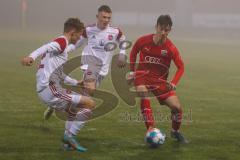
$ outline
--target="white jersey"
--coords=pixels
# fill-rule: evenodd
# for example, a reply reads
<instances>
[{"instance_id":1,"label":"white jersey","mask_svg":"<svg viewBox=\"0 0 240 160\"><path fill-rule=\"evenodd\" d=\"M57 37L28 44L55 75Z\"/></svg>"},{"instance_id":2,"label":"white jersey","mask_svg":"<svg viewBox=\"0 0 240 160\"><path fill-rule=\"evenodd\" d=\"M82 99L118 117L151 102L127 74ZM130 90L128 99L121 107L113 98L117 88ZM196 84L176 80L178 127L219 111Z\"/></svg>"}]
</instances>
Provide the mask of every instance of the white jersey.
<instances>
[{"instance_id":1,"label":"white jersey","mask_svg":"<svg viewBox=\"0 0 240 160\"><path fill-rule=\"evenodd\" d=\"M93 56L100 60L102 64L101 70L100 70L99 74L104 76L108 74L109 67L112 59L113 53L115 51L108 51L103 47L106 47L106 44L110 42L116 44L116 50L118 47L120 42L125 40L125 36L122 33L120 29L109 26L108 25L106 29L102 30L97 27L97 24L92 24L94 25L87 26L81 38L79 43L83 44L82 43L83 39L87 39L87 44L83 50L82 55L83 56ZM89 67L87 66L89 65L85 64L80 67L85 70ZM125 50L120 50L120 53L125 54Z\"/></svg>"},{"instance_id":2,"label":"white jersey","mask_svg":"<svg viewBox=\"0 0 240 160\"><path fill-rule=\"evenodd\" d=\"M76 85L77 81L67 76L63 73L63 69L62 65L67 61L68 57L68 41L65 36L61 36L50 42L49 43L44 45L30 54L30 58L31 57L35 60L37 57L42 56L38 69L36 76L37 80L37 90L38 92L44 89L48 86L50 81L54 81L53 82L58 84L63 79L65 83L69 83L75 85Z\"/></svg>"}]
</instances>

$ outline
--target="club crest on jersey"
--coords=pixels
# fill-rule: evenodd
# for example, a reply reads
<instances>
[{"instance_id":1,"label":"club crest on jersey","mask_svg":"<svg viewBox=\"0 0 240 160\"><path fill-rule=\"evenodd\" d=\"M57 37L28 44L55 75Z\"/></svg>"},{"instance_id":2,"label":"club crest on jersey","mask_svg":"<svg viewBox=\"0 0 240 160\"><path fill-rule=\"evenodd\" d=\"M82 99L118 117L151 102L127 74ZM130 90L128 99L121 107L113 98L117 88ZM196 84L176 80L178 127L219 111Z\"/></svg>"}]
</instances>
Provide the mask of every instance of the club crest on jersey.
<instances>
[{"instance_id":1,"label":"club crest on jersey","mask_svg":"<svg viewBox=\"0 0 240 160\"><path fill-rule=\"evenodd\" d=\"M87 74L88 75L92 75L92 72L91 71L87 71L86 75Z\"/></svg>"},{"instance_id":2,"label":"club crest on jersey","mask_svg":"<svg viewBox=\"0 0 240 160\"><path fill-rule=\"evenodd\" d=\"M108 35L108 40L111 40L109 41L113 40L113 35Z\"/></svg>"},{"instance_id":3,"label":"club crest on jersey","mask_svg":"<svg viewBox=\"0 0 240 160\"><path fill-rule=\"evenodd\" d=\"M144 49L146 52L150 51L151 48L149 47L150 48L144 47Z\"/></svg>"},{"instance_id":4,"label":"club crest on jersey","mask_svg":"<svg viewBox=\"0 0 240 160\"><path fill-rule=\"evenodd\" d=\"M167 54L167 50L161 50L161 54L162 56L166 56Z\"/></svg>"}]
</instances>

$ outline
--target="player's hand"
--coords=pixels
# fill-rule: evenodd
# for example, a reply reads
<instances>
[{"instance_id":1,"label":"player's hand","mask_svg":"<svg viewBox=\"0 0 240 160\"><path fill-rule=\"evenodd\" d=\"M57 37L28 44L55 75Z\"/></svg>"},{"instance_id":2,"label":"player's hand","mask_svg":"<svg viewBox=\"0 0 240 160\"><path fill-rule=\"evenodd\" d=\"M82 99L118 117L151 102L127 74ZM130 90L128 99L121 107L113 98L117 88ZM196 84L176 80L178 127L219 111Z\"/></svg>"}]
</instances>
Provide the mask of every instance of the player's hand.
<instances>
[{"instance_id":1,"label":"player's hand","mask_svg":"<svg viewBox=\"0 0 240 160\"><path fill-rule=\"evenodd\" d=\"M83 80L79 80L77 83L77 86L83 87L84 85L84 81Z\"/></svg>"},{"instance_id":2,"label":"player's hand","mask_svg":"<svg viewBox=\"0 0 240 160\"><path fill-rule=\"evenodd\" d=\"M122 68L126 66L127 56L124 54L119 53L117 63L118 67Z\"/></svg>"},{"instance_id":3,"label":"player's hand","mask_svg":"<svg viewBox=\"0 0 240 160\"><path fill-rule=\"evenodd\" d=\"M127 76L126 78L128 85L131 85L133 82L135 78L135 73L134 72L130 72Z\"/></svg>"},{"instance_id":4,"label":"player's hand","mask_svg":"<svg viewBox=\"0 0 240 160\"><path fill-rule=\"evenodd\" d=\"M170 90L176 90L176 85L172 83L170 83L169 88L170 86Z\"/></svg>"},{"instance_id":5,"label":"player's hand","mask_svg":"<svg viewBox=\"0 0 240 160\"><path fill-rule=\"evenodd\" d=\"M32 66L34 62L34 59L30 57L27 56L27 57L22 58L21 61L22 65L25 66Z\"/></svg>"}]
</instances>

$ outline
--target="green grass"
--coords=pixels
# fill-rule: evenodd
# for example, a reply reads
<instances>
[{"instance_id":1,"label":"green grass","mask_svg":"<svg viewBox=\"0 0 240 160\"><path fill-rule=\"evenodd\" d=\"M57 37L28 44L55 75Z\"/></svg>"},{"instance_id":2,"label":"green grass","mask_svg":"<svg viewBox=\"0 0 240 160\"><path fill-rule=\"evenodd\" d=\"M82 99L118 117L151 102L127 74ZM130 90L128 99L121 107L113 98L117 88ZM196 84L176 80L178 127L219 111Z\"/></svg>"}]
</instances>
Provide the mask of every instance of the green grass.
<instances>
[{"instance_id":1,"label":"green grass","mask_svg":"<svg viewBox=\"0 0 240 160\"><path fill-rule=\"evenodd\" d=\"M0 39L1 48L0 71L1 75L0 84L0 160L38 160L42 159L47 160L75 160L79 159L88 160L135 160L139 159L144 160L166 159L189 160L201 160L205 159L214 160L233 160L240 159L239 151L240 145L239 139L240 135L239 97L240 97L239 87L240 73L239 63L240 55L238 52L240 47L236 45L223 45L187 42L183 41L175 41L181 52L186 65L186 72L179 85L177 91L186 115L191 111L191 121L185 119L182 126L182 130L187 137L192 142L188 145L180 145L170 138L167 139L165 144L157 149L150 149L145 145L144 140L145 128L143 123L136 120L140 107L130 108L121 100L117 108L109 114L95 120L89 122L85 128L81 131L78 137L82 145L88 147L89 151L85 153L69 152L63 152L59 150L64 128L64 122L53 117L47 122L43 122L42 118L45 107L38 99L35 89L35 67L29 68L22 67L19 62L19 58L35 49L50 39L55 35L38 34L34 33L30 34L15 33L11 34L2 32ZM162 105L161 108L153 98L152 105L156 113L159 109L165 118L169 115L169 110ZM116 95L109 77L103 81L101 88L108 90ZM157 123L157 127L163 129L169 136L170 122L166 120ZM132 120L126 120L125 113L132 116Z\"/></svg>"}]
</instances>

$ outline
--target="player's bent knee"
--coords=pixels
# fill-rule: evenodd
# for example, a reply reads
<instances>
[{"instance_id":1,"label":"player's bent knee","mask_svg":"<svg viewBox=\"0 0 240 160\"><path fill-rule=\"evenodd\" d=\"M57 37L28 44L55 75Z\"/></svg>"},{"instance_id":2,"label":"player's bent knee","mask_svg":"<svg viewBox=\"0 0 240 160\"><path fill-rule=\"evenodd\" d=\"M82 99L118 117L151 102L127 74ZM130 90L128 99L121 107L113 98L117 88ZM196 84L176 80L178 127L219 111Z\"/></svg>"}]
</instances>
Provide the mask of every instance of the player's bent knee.
<instances>
[{"instance_id":1,"label":"player's bent knee","mask_svg":"<svg viewBox=\"0 0 240 160\"><path fill-rule=\"evenodd\" d=\"M148 96L148 91L146 87L147 86L142 85L141 86L137 86L136 89L137 93L139 97L143 98Z\"/></svg>"},{"instance_id":2,"label":"player's bent knee","mask_svg":"<svg viewBox=\"0 0 240 160\"><path fill-rule=\"evenodd\" d=\"M84 85L85 90L88 94L92 96L94 93L96 89L95 85L96 87L95 81L91 81L93 82L85 82Z\"/></svg>"},{"instance_id":3,"label":"player's bent knee","mask_svg":"<svg viewBox=\"0 0 240 160\"><path fill-rule=\"evenodd\" d=\"M182 108L181 105L173 105L172 104L171 109L173 113L177 113L182 112Z\"/></svg>"},{"instance_id":4,"label":"player's bent knee","mask_svg":"<svg viewBox=\"0 0 240 160\"><path fill-rule=\"evenodd\" d=\"M137 94L140 98L144 98L148 96L149 95L145 92L137 92Z\"/></svg>"},{"instance_id":5,"label":"player's bent knee","mask_svg":"<svg viewBox=\"0 0 240 160\"><path fill-rule=\"evenodd\" d=\"M137 93L138 92L147 92L148 90L146 86L144 85L138 85L140 86L136 86Z\"/></svg>"},{"instance_id":6,"label":"player's bent knee","mask_svg":"<svg viewBox=\"0 0 240 160\"><path fill-rule=\"evenodd\" d=\"M94 87L90 88L86 88L87 92L90 96L94 96L93 95L96 89L97 88Z\"/></svg>"},{"instance_id":7,"label":"player's bent knee","mask_svg":"<svg viewBox=\"0 0 240 160\"><path fill-rule=\"evenodd\" d=\"M92 110L95 109L96 105L95 101L91 99L88 101L87 109L88 108Z\"/></svg>"},{"instance_id":8,"label":"player's bent knee","mask_svg":"<svg viewBox=\"0 0 240 160\"><path fill-rule=\"evenodd\" d=\"M80 108L85 107L83 108L87 108L93 110L94 109L96 105L95 101L91 98L86 96L82 96L81 99L80 104L77 106Z\"/></svg>"}]
</instances>

